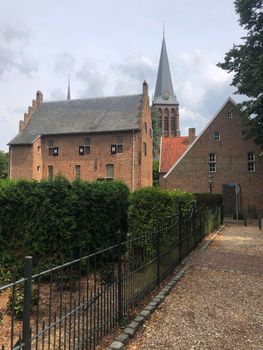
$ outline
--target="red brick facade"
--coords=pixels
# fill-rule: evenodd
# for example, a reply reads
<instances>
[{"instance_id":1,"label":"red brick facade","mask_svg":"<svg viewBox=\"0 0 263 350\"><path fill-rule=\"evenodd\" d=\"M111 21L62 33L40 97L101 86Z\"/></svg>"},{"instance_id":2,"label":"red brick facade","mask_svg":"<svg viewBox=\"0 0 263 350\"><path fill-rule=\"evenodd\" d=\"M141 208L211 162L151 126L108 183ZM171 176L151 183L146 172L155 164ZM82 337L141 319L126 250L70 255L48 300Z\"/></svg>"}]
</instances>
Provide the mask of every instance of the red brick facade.
<instances>
[{"instance_id":1,"label":"red brick facade","mask_svg":"<svg viewBox=\"0 0 263 350\"><path fill-rule=\"evenodd\" d=\"M258 146L254 143L252 139L245 140L243 136L244 127L242 125L240 112L235 108L235 104L233 100L229 99L227 101L201 134L185 152L182 156L161 180L161 187L169 189L176 188L192 192L208 192L211 188L213 192L222 193L223 185L232 185L236 183L240 186L240 211L244 210L248 212L254 210L258 213L263 213L263 159L259 157L260 150Z\"/></svg>"},{"instance_id":2,"label":"red brick facade","mask_svg":"<svg viewBox=\"0 0 263 350\"><path fill-rule=\"evenodd\" d=\"M132 190L143 187L152 186L152 127L148 93L148 86L144 82L142 104L140 114L140 122L139 129L114 132L102 132L77 134L53 135L39 136L32 145L10 145L10 178L15 179L23 178L40 180L45 179L51 176L61 175L70 180L74 180L78 177L82 180L96 181L111 178L124 181ZM87 139L89 139L89 147L85 146L85 153L90 153L81 155L80 147L87 145ZM112 153L111 145L117 145L117 154ZM53 150L57 148L58 155L53 155Z\"/></svg>"}]
</instances>

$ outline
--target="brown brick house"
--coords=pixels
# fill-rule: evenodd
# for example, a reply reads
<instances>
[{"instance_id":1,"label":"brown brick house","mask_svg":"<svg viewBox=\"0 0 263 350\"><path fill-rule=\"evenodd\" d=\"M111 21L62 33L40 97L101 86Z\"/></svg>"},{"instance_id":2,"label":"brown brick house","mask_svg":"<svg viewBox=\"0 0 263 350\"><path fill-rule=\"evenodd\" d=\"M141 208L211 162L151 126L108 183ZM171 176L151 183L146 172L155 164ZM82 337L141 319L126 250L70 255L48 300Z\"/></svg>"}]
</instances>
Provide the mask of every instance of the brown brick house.
<instances>
[{"instance_id":1,"label":"brown brick house","mask_svg":"<svg viewBox=\"0 0 263 350\"><path fill-rule=\"evenodd\" d=\"M161 187L169 189L176 188L193 192L208 192L209 190L214 192L223 193L226 215L232 216L235 211L236 198L240 210L255 215L259 213L263 214L263 159L259 157L260 152L259 147L254 143L253 139L243 139L244 129L242 125L242 119L240 111L236 107L236 103L229 97L220 109L200 134L161 178Z\"/></svg>"},{"instance_id":2,"label":"brown brick house","mask_svg":"<svg viewBox=\"0 0 263 350\"><path fill-rule=\"evenodd\" d=\"M43 102L43 95L38 90L36 98L20 123L20 132L14 139L9 142L10 154L9 176L13 179L47 179L59 174L71 180L79 179L88 180L97 180L114 179L124 181L132 190L143 187L152 185L152 127L148 93L148 85L144 81L142 94L136 95L74 100L69 100L53 102Z\"/></svg>"}]
</instances>

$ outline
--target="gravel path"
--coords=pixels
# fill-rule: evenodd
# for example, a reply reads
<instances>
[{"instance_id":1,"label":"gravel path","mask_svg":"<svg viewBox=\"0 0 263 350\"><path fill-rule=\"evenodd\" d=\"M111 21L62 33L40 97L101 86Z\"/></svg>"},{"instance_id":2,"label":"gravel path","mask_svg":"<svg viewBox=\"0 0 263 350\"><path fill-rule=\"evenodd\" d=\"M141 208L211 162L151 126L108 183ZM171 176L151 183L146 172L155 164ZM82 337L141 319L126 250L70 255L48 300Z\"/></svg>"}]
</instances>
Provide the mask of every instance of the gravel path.
<instances>
[{"instance_id":1,"label":"gravel path","mask_svg":"<svg viewBox=\"0 0 263 350\"><path fill-rule=\"evenodd\" d=\"M197 250L186 262L189 269L160 307L145 324L143 328L129 344L127 349L132 350L170 349L187 350L250 349L263 350L263 232L254 227L231 226L233 227L226 227L206 251Z\"/></svg>"}]
</instances>

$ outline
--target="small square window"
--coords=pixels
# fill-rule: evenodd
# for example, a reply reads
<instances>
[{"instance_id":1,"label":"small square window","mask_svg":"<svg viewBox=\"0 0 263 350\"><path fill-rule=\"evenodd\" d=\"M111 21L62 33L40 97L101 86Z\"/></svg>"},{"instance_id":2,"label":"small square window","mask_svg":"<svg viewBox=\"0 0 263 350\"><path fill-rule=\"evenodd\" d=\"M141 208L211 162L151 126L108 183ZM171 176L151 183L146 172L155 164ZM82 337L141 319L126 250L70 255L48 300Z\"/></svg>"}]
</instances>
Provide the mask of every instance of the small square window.
<instances>
[{"instance_id":1,"label":"small square window","mask_svg":"<svg viewBox=\"0 0 263 350\"><path fill-rule=\"evenodd\" d=\"M213 153L209 153L209 162L216 162L216 155Z\"/></svg>"},{"instance_id":2,"label":"small square window","mask_svg":"<svg viewBox=\"0 0 263 350\"><path fill-rule=\"evenodd\" d=\"M214 132L214 140L216 141L220 141L220 133L218 132Z\"/></svg>"}]
</instances>

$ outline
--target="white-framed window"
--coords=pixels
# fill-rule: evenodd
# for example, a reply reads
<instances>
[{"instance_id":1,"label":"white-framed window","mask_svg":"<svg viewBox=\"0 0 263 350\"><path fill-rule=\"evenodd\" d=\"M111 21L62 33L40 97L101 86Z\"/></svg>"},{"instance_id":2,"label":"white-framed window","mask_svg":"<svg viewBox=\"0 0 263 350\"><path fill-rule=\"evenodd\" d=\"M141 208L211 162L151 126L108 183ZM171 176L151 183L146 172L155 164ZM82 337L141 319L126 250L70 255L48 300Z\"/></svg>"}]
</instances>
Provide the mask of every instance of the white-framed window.
<instances>
[{"instance_id":1,"label":"white-framed window","mask_svg":"<svg viewBox=\"0 0 263 350\"><path fill-rule=\"evenodd\" d=\"M214 131L214 140L216 141L220 141L220 132L216 131L215 133Z\"/></svg>"},{"instance_id":2,"label":"white-framed window","mask_svg":"<svg viewBox=\"0 0 263 350\"><path fill-rule=\"evenodd\" d=\"M59 155L59 151L58 147L49 147L49 156L58 156Z\"/></svg>"},{"instance_id":3,"label":"white-framed window","mask_svg":"<svg viewBox=\"0 0 263 350\"><path fill-rule=\"evenodd\" d=\"M211 173L215 173L216 171L216 154L214 153L209 153L208 157L209 167L209 172Z\"/></svg>"},{"instance_id":4,"label":"white-framed window","mask_svg":"<svg viewBox=\"0 0 263 350\"><path fill-rule=\"evenodd\" d=\"M90 155L91 147L91 142L89 137L86 137L84 140L84 145L80 146L79 147L79 155Z\"/></svg>"},{"instance_id":5,"label":"white-framed window","mask_svg":"<svg viewBox=\"0 0 263 350\"><path fill-rule=\"evenodd\" d=\"M248 152L247 155L247 160L248 172L255 172L255 153L253 152Z\"/></svg>"}]
</instances>

